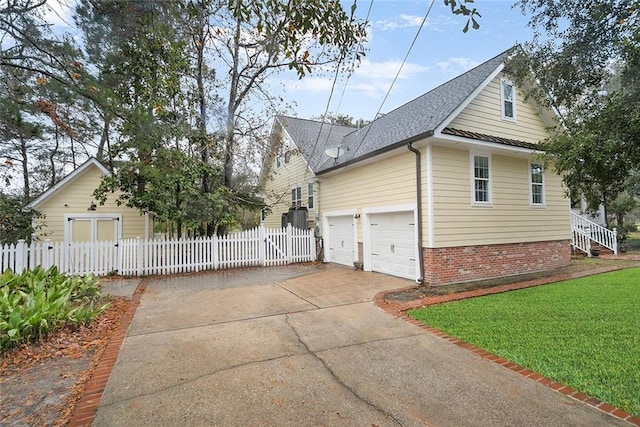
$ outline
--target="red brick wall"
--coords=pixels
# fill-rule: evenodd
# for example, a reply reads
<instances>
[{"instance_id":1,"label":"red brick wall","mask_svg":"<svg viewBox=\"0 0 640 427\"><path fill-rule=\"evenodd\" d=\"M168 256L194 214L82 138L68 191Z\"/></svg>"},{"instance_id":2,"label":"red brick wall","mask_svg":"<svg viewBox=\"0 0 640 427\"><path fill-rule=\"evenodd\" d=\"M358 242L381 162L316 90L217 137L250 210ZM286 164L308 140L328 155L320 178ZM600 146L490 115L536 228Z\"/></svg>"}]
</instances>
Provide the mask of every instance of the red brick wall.
<instances>
[{"instance_id":1,"label":"red brick wall","mask_svg":"<svg viewBox=\"0 0 640 427\"><path fill-rule=\"evenodd\" d=\"M555 241L533 242L524 243L441 248L423 248L424 264L424 284L429 285L437 285L487 279L536 272L557 268L568 265L571 259L570 244L568 240Z\"/></svg>"}]
</instances>

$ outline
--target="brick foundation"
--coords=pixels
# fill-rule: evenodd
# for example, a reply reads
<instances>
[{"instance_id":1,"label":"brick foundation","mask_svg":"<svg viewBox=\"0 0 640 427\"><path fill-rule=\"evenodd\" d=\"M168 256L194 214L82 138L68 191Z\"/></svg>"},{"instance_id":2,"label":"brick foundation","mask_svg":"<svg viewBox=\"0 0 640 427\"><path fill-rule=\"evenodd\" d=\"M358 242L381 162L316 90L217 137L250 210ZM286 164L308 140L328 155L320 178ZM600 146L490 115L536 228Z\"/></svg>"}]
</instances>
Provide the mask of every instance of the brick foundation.
<instances>
[{"instance_id":1,"label":"brick foundation","mask_svg":"<svg viewBox=\"0 0 640 427\"><path fill-rule=\"evenodd\" d=\"M549 270L569 265L571 259L570 244L568 240L550 241L507 244L438 248L423 248L424 266L424 284L429 285L440 285L452 283L488 279Z\"/></svg>"}]
</instances>

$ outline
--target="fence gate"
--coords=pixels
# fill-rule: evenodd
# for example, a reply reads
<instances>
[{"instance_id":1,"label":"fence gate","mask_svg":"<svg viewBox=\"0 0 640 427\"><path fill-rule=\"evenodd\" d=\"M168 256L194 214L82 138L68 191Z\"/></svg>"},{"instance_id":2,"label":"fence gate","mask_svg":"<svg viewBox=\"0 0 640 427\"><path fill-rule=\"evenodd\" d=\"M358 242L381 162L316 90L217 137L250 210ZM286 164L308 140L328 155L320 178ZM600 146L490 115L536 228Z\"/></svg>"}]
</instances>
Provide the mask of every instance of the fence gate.
<instances>
[{"instance_id":1,"label":"fence gate","mask_svg":"<svg viewBox=\"0 0 640 427\"><path fill-rule=\"evenodd\" d=\"M265 229L264 246L264 253L265 255L264 262L266 266L281 265L287 264L288 260L287 243L288 237L287 229Z\"/></svg>"},{"instance_id":2,"label":"fence gate","mask_svg":"<svg viewBox=\"0 0 640 427\"><path fill-rule=\"evenodd\" d=\"M119 270L118 239L120 232L120 215L67 215L65 231L67 243L67 264L65 269L67 273L82 275L92 273L102 275Z\"/></svg>"}]
</instances>

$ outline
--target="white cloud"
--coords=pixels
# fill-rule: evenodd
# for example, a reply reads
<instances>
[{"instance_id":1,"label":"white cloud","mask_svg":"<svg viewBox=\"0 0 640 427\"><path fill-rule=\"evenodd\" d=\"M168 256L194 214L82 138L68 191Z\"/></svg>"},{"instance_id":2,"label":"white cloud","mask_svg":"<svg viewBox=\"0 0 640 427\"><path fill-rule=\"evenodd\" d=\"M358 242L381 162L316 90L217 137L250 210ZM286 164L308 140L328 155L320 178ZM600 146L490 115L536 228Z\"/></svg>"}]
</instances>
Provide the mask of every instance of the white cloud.
<instances>
[{"instance_id":1,"label":"white cloud","mask_svg":"<svg viewBox=\"0 0 640 427\"><path fill-rule=\"evenodd\" d=\"M436 64L440 69L444 73L453 75L457 75L467 71L480 64L478 61L463 57L451 57L444 61L438 62Z\"/></svg>"},{"instance_id":2,"label":"white cloud","mask_svg":"<svg viewBox=\"0 0 640 427\"><path fill-rule=\"evenodd\" d=\"M373 62L365 58L349 80L346 89L349 93L376 99L381 99L389 88L401 65L401 60L390 60L382 62ZM329 72L326 77L306 77L300 80L293 80L286 82L285 87L287 91L303 92L311 94L329 94L333 82ZM398 81L407 80L430 71L429 67L415 63L406 63L398 77ZM336 84L336 94L343 89L346 78L344 77Z\"/></svg>"},{"instance_id":3,"label":"white cloud","mask_svg":"<svg viewBox=\"0 0 640 427\"><path fill-rule=\"evenodd\" d=\"M392 30L404 28L418 27L422 23L423 17L414 15L402 14L395 19L388 19L375 21L373 24L375 27L384 30Z\"/></svg>"}]
</instances>

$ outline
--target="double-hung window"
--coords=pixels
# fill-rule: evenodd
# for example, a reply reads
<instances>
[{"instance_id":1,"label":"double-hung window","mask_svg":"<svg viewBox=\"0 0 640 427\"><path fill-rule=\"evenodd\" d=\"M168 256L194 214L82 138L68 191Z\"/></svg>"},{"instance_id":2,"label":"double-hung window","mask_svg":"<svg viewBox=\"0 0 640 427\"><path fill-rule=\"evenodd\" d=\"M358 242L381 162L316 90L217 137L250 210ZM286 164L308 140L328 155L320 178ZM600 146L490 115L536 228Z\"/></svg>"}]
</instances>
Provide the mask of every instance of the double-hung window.
<instances>
[{"instance_id":1,"label":"double-hung window","mask_svg":"<svg viewBox=\"0 0 640 427\"><path fill-rule=\"evenodd\" d=\"M307 194L308 198L307 206L309 209L313 209L314 207L314 187L312 182L308 183L308 190Z\"/></svg>"},{"instance_id":2,"label":"double-hung window","mask_svg":"<svg viewBox=\"0 0 640 427\"><path fill-rule=\"evenodd\" d=\"M530 175L531 204L535 206L540 206L544 205L544 181L543 168L541 164L537 163L530 163Z\"/></svg>"},{"instance_id":3,"label":"double-hung window","mask_svg":"<svg viewBox=\"0 0 640 427\"><path fill-rule=\"evenodd\" d=\"M489 205L491 201L490 172L491 163L490 160L490 156L476 154L472 156L473 181L472 185L473 199L472 198L474 204L485 205Z\"/></svg>"},{"instance_id":4,"label":"double-hung window","mask_svg":"<svg viewBox=\"0 0 640 427\"><path fill-rule=\"evenodd\" d=\"M294 186L296 187L292 187L291 192L292 207L301 207L302 205L302 191L300 186Z\"/></svg>"},{"instance_id":5,"label":"double-hung window","mask_svg":"<svg viewBox=\"0 0 640 427\"><path fill-rule=\"evenodd\" d=\"M515 87L511 81L502 79L501 82L501 91L502 113L502 117L504 120L515 121L516 119Z\"/></svg>"}]
</instances>

